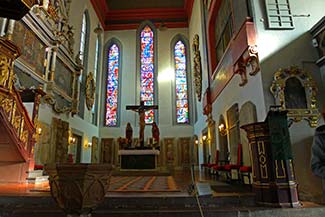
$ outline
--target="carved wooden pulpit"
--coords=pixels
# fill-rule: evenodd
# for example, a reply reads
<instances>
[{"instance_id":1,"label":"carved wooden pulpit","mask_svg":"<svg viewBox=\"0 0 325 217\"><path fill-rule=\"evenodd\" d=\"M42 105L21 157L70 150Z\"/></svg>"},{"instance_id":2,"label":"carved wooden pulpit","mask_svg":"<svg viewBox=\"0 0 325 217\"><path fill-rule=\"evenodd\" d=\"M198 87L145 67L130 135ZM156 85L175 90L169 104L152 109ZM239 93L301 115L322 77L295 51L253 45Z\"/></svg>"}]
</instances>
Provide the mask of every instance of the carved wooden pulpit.
<instances>
[{"instance_id":1,"label":"carved wooden pulpit","mask_svg":"<svg viewBox=\"0 0 325 217\"><path fill-rule=\"evenodd\" d=\"M291 149L291 145L288 127L287 116L287 111L272 110L272 108L265 121L245 125L241 127L246 131L252 155L253 189L256 194L256 201L258 204L278 207L299 207L300 205L297 192L297 184L293 167L293 161Z\"/></svg>"}]
</instances>

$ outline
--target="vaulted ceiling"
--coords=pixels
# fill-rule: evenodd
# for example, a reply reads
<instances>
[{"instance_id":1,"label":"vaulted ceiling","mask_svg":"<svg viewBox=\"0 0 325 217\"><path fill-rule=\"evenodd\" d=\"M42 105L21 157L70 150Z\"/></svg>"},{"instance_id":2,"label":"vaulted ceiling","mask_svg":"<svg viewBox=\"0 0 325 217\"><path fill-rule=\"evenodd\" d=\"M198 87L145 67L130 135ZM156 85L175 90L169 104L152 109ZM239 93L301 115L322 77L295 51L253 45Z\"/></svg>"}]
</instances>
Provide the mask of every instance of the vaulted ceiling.
<instances>
[{"instance_id":1,"label":"vaulted ceiling","mask_svg":"<svg viewBox=\"0 0 325 217\"><path fill-rule=\"evenodd\" d=\"M191 15L194 0L90 0L105 30L113 30L136 29L143 20L150 20L158 27L162 25L162 24L169 28L188 27L188 21Z\"/></svg>"}]
</instances>

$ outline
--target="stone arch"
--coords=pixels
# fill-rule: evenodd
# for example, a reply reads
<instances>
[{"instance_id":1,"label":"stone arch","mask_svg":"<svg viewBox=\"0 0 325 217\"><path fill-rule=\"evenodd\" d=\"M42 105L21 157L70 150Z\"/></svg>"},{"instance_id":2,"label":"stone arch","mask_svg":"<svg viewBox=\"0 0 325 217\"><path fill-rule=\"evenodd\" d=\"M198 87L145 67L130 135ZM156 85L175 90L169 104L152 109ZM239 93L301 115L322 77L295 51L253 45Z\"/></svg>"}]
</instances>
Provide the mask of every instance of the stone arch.
<instances>
[{"instance_id":1,"label":"stone arch","mask_svg":"<svg viewBox=\"0 0 325 217\"><path fill-rule=\"evenodd\" d=\"M257 117L256 108L255 104L250 101L248 101L241 106L239 114L239 118L240 126L242 126L248 124L253 123L257 121ZM242 145L242 149L243 151L242 153L243 165L247 166L251 166L252 165L251 160L251 154L249 145L246 133L243 129L240 129L240 141Z\"/></svg>"},{"instance_id":2,"label":"stone arch","mask_svg":"<svg viewBox=\"0 0 325 217\"><path fill-rule=\"evenodd\" d=\"M228 160L229 151L228 144L227 134L223 134L218 131L219 149L219 161L224 161ZM226 123L224 118L223 115L220 115L219 120L219 126L224 125L222 126L226 127Z\"/></svg>"}]
</instances>

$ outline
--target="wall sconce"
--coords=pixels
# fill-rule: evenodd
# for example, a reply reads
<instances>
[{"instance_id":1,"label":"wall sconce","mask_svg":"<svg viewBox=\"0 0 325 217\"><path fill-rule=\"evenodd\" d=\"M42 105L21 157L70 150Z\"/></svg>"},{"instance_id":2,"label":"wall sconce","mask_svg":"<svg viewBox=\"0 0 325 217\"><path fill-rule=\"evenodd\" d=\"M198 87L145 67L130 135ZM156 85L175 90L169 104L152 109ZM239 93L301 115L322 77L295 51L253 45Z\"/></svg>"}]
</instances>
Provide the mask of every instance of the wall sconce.
<instances>
[{"instance_id":1,"label":"wall sconce","mask_svg":"<svg viewBox=\"0 0 325 217\"><path fill-rule=\"evenodd\" d=\"M203 140L204 142L207 138L206 134L205 136L204 134L202 138Z\"/></svg>"},{"instance_id":2,"label":"wall sconce","mask_svg":"<svg viewBox=\"0 0 325 217\"><path fill-rule=\"evenodd\" d=\"M40 135L42 134L42 129L43 128L39 127L37 129L37 134Z\"/></svg>"},{"instance_id":3,"label":"wall sconce","mask_svg":"<svg viewBox=\"0 0 325 217\"><path fill-rule=\"evenodd\" d=\"M92 147L92 143L90 142L86 143L85 142L85 146L86 150L87 148L91 148Z\"/></svg>"},{"instance_id":4,"label":"wall sconce","mask_svg":"<svg viewBox=\"0 0 325 217\"><path fill-rule=\"evenodd\" d=\"M75 144L75 140L76 141L75 137L71 136L69 136L69 143L70 145Z\"/></svg>"},{"instance_id":5,"label":"wall sconce","mask_svg":"<svg viewBox=\"0 0 325 217\"><path fill-rule=\"evenodd\" d=\"M197 138L195 141L196 146L197 145L199 144L199 140Z\"/></svg>"},{"instance_id":6,"label":"wall sconce","mask_svg":"<svg viewBox=\"0 0 325 217\"><path fill-rule=\"evenodd\" d=\"M75 144L76 140L76 139L73 135L71 129L69 129L69 133L68 142L69 145Z\"/></svg>"},{"instance_id":7,"label":"wall sconce","mask_svg":"<svg viewBox=\"0 0 325 217\"><path fill-rule=\"evenodd\" d=\"M219 130L219 133L223 136L227 135L227 130L224 124L223 123L218 126Z\"/></svg>"}]
</instances>

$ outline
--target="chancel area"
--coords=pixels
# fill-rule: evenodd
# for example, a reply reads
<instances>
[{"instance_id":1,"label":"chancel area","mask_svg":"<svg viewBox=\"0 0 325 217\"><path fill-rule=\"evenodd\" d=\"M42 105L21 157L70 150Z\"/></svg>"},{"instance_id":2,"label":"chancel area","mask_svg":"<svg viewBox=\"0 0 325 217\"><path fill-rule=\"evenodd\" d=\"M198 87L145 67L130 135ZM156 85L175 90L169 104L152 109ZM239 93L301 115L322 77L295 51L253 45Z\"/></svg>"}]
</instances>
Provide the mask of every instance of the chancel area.
<instances>
[{"instance_id":1,"label":"chancel area","mask_svg":"<svg viewBox=\"0 0 325 217\"><path fill-rule=\"evenodd\" d=\"M325 197L325 175L320 172L325 163L322 150L314 147L322 141L325 112L325 33L324 0L284 0L22 0L0 1L0 216L170 216L238 216L242 213L271 216L323 216Z\"/></svg>"}]
</instances>

